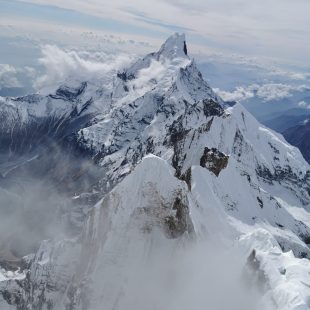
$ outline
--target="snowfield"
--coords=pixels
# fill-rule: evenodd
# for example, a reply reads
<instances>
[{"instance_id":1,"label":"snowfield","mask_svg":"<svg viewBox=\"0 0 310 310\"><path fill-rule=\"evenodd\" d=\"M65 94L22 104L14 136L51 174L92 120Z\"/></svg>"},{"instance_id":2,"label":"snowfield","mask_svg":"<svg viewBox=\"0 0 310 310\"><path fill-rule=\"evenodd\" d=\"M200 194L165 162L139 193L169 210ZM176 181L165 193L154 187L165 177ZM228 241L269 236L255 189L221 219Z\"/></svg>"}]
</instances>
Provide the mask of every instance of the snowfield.
<instances>
[{"instance_id":1,"label":"snowfield","mask_svg":"<svg viewBox=\"0 0 310 310\"><path fill-rule=\"evenodd\" d=\"M0 303L1 309L111 310L140 309L262 309L305 310L310 308L310 167L296 148L288 144L282 136L263 126L239 103L230 108L203 79L194 61L189 58L184 35L174 34L163 45L158 52L150 54L134 63L126 70L109 75L109 83L98 88L84 81L75 81L76 88L61 86L55 94L44 96L35 95L17 99L1 98L0 107L2 114L8 116L6 127L18 120L26 126L29 119L35 122L45 116L73 120L77 117L87 117L88 122L75 129L74 141L79 148L88 153L105 172L100 181L101 199L91 208L83 225L82 233L70 239L43 241L37 253L25 257L26 266L13 273L2 268L0 272Z\"/></svg>"}]
</instances>

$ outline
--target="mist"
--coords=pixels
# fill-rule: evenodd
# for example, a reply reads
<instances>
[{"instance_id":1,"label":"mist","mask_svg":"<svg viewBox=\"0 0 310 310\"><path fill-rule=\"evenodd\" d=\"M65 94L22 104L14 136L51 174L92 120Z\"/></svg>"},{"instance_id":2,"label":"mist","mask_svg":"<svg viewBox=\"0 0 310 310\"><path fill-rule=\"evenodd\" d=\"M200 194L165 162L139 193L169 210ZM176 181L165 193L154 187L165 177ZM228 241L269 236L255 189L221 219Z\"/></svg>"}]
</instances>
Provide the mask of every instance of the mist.
<instances>
[{"instance_id":1,"label":"mist","mask_svg":"<svg viewBox=\"0 0 310 310\"><path fill-rule=\"evenodd\" d=\"M99 267L94 274L92 287L89 291L90 305L87 309L94 310L114 309L119 310L133 309L140 310L146 309L155 310L186 310L190 309L243 310L254 309L274 310L275 306L272 299L268 295L268 283L262 283L255 271L250 266L245 255L241 255L232 244L226 248L219 244L214 244L209 238L184 245L168 248L154 246L147 258L136 257L132 260L130 255L119 254L123 259L119 265L111 267L110 271L101 272ZM99 259L99 266L103 262Z\"/></svg>"},{"instance_id":2,"label":"mist","mask_svg":"<svg viewBox=\"0 0 310 310\"><path fill-rule=\"evenodd\" d=\"M21 266L22 258L26 255L36 252L42 240L58 240L75 237L81 233L84 221L90 209L99 198L101 194L97 186L98 180L104 175L100 168L95 165L92 158L75 149L62 139L57 140L53 137L41 136L39 141L35 141L36 134L42 134L42 130L34 130L31 139L27 140L27 134L25 130L22 141L20 137L20 131L16 135L16 141L10 144L11 149L2 148L0 170L0 266L17 270ZM2 135L1 145L5 145L5 135Z\"/></svg>"},{"instance_id":3,"label":"mist","mask_svg":"<svg viewBox=\"0 0 310 310\"><path fill-rule=\"evenodd\" d=\"M273 309L272 301L263 297L267 289L264 283L259 283L254 271L249 265L247 260L250 253L242 253L230 239L224 245L218 235L209 234L204 238L185 240L156 239L158 236L142 236L143 241L141 246L141 236L135 234L131 236L134 247L128 249L124 236L118 244L113 245L113 251L118 253L118 260L109 262L109 252L92 257L93 253L88 253L89 259L94 259L97 266L92 274L84 274L87 285L82 286L82 292L86 297L85 310L99 310L112 309L119 310L132 309L141 310L148 309L164 310L211 309L224 310ZM95 184L105 174L91 159L65 149L59 144L51 143L43 150L34 149L32 154L38 154L27 161L19 161L23 154L15 154L13 163L19 163L3 173L0 184L0 266L15 270L20 268L22 257L36 252L42 241L46 239L55 241L75 237L83 233L85 222L95 203L103 194ZM56 304L54 310L64 310L64 305ZM86 270L77 270L77 277ZM69 251L68 264L72 257Z\"/></svg>"}]
</instances>

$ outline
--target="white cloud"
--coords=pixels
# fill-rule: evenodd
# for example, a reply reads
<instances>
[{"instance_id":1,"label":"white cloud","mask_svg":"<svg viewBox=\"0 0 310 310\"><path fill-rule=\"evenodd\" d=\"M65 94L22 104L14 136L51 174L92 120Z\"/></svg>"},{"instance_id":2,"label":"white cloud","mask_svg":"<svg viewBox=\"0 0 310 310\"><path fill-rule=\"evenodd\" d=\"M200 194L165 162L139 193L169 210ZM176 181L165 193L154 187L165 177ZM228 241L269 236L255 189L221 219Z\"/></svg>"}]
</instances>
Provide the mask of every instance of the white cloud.
<instances>
[{"instance_id":1,"label":"white cloud","mask_svg":"<svg viewBox=\"0 0 310 310\"><path fill-rule=\"evenodd\" d=\"M254 94L252 90L242 87L237 87L234 91L230 92L226 91L223 91L217 88L214 89L214 91L220 95L225 101L235 101L240 102L250 98L254 97Z\"/></svg>"},{"instance_id":2,"label":"white cloud","mask_svg":"<svg viewBox=\"0 0 310 310\"><path fill-rule=\"evenodd\" d=\"M310 103L308 103L304 101L300 101L298 104L299 107L303 108L310 109Z\"/></svg>"},{"instance_id":3,"label":"white cloud","mask_svg":"<svg viewBox=\"0 0 310 310\"><path fill-rule=\"evenodd\" d=\"M44 74L35 81L34 87L41 92L49 92L53 90L62 83L70 81L74 82L77 81L88 81L96 83L103 83L102 79L108 79L111 73L114 71L120 70L126 66L133 59L126 55L116 55L101 53L80 52L63 50L56 46L48 45L42 47L42 52L43 56L38 60L44 67Z\"/></svg>"},{"instance_id":4,"label":"white cloud","mask_svg":"<svg viewBox=\"0 0 310 310\"><path fill-rule=\"evenodd\" d=\"M23 71L27 77L34 79L36 77L37 73L37 72L34 68L27 66L25 66L23 70Z\"/></svg>"},{"instance_id":5,"label":"white cloud","mask_svg":"<svg viewBox=\"0 0 310 310\"><path fill-rule=\"evenodd\" d=\"M278 100L291 96L291 91L298 90L296 88L289 85L281 84L264 84L266 85L258 86L252 86L253 93L254 92L255 92L257 96L265 101Z\"/></svg>"},{"instance_id":6,"label":"white cloud","mask_svg":"<svg viewBox=\"0 0 310 310\"><path fill-rule=\"evenodd\" d=\"M214 90L225 100L228 101L236 101L241 102L251 98L255 96L261 99L265 102L274 100L278 100L292 96L292 92L297 92L305 90L306 86L302 85L298 86L294 86L285 84L270 83L268 84L259 85L257 84L253 84L246 87L237 87L234 91L230 92L217 89Z\"/></svg>"},{"instance_id":7,"label":"white cloud","mask_svg":"<svg viewBox=\"0 0 310 310\"><path fill-rule=\"evenodd\" d=\"M169 62L167 61L160 61L152 60L149 67L141 69L138 74L137 78L132 81L132 86L137 89L145 87L149 87L153 80L160 81L161 81L164 76L167 72L169 66Z\"/></svg>"},{"instance_id":8,"label":"white cloud","mask_svg":"<svg viewBox=\"0 0 310 310\"><path fill-rule=\"evenodd\" d=\"M18 80L16 76L18 72L18 70L13 66L6 64L0 64L0 89L4 87L9 88L17 87L21 87L22 86L20 82Z\"/></svg>"},{"instance_id":9,"label":"white cloud","mask_svg":"<svg viewBox=\"0 0 310 310\"><path fill-rule=\"evenodd\" d=\"M289 71L274 67L275 68L270 68L270 75L277 76L286 77L284 78L295 80L307 80L310 76L310 74L308 73L303 73L299 72Z\"/></svg>"},{"instance_id":10,"label":"white cloud","mask_svg":"<svg viewBox=\"0 0 310 310\"><path fill-rule=\"evenodd\" d=\"M112 18L120 22L138 26L144 29L153 29L168 33L170 29L164 26L169 25L193 29L192 33L201 35L206 41L205 43L199 42L198 37L196 41L200 46L217 47L238 52L243 51L249 54L288 59L299 61L306 61L310 52L309 20L310 2L306 0L298 0L294 1L286 0L255 0L251 1L245 0L195 0L191 1L179 0L158 0L154 1L134 0L128 2L121 0L108 1L100 0L91 0L87 1L81 0L26 0L31 3L52 5L110 19ZM303 45L302 49L296 48ZM119 32L123 32L120 26Z\"/></svg>"},{"instance_id":11,"label":"white cloud","mask_svg":"<svg viewBox=\"0 0 310 310\"><path fill-rule=\"evenodd\" d=\"M35 75L35 71L33 68L29 67L16 67L9 64L0 64L0 90L3 88L20 88L24 87L25 78L26 79L33 79Z\"/></svg>"}]
</instances>

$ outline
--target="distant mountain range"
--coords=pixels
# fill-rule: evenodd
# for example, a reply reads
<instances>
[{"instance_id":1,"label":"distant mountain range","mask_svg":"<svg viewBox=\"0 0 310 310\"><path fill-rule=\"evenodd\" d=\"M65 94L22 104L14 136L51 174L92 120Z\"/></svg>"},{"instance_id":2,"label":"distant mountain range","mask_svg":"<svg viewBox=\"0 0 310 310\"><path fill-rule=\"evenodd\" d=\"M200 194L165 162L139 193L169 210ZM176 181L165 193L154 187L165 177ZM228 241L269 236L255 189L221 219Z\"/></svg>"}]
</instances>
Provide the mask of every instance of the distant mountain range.
<instances>
[{"instance_id":1,"label":"distant mountain range","mask_svg":"<svg viewBox=\"0 0 310 310\"><path fill-rule=\"evenodd\" d=\"M0 98L0 310L70 310L191 309L268 309L305 310L309 308L310 236L310 167L297 148L291 145L280 135L261 124L241 104L227 105L204 79L195 62L189 56L184 34L173 34L158 50L136 61L120 72L110 72L102 81L69 80L47 96L36 94L15 98ZM56 193L44 195L44 191L51 188ZM19 214L17 218L12 216L13 209ZM67 229L62 234L59 227Z\"/></svg>"},{"instance_id":2,"label":"distant mountain range","mask_svg":"<svg viewBox=\"0 0 310 310\"><path fill-rule=\"evenodd\" d=\"M303 124L295 126L291 128L287 129L283 132L283 135L289 143L299 148L305 159L310 163L310 117L309 115L309 119L303 122Z\"/></svg>"},{"instance_id":3,"label":"distant mountain range","mask_svg":"<svg viewBox=\"0 0 310 310\"><path fill-rule=\"evenodd\" d=\"M282 133L286 140L293 145L299 148L305 159L310 163L310 122L309 124L310 116L310 109L305 109L296 108L294 109L290 109L281 113L273 113L271 118L266 118L262 123L268 127L280 133Z\"/></svg>"},{"instance_id":4,"label":"distant mountain range","mask_svg":"<svg viewBox=\"0 0 310 310\"><path fill-rule=\"evenodd\" d=\"M261 122L268 127L276 131L281 133L290 128L295 126L302 125L306 120L310 118L310 109L293 108L282 112L272 113L268 115L263 116Z\"/></svg>"}]
</instances>

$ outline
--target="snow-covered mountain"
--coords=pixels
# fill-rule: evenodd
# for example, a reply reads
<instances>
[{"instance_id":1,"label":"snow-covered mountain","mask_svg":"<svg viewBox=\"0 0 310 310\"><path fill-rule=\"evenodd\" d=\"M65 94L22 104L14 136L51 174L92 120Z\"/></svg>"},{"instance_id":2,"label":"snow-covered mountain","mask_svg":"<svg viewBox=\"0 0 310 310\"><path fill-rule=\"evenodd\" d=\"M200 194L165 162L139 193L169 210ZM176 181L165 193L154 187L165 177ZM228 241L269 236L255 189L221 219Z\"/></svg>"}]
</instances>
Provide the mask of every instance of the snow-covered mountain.
<instances>
[{"instance_id":1,"label":"snow-covered mountain","mask_svg":"<svg viewBox=\"0 0 310 310\"><path fill-rule=\"evenodd\" d=\"M82 218L83 228L70 238L43 240L37 252L17 259L13 269L10 259L1 257L0 290L2 296L1 309L150 309L183 309L207 307L213 309L309 309L310 305L310 215L310 167L297 149L286 142L282 136L263 126L239 104L229 107L203 79L194 61L189 58L184 35L175 34L166 41L157 53L152 53L137 61L124 71L110 74L101 86L83 81L72 81L49 96L32 95L20 98L1 98L1 151L6 162L2 164L3 179L11 177L26 165L37 165L48 156L55 143L73 158L88 157L99 170L93 183L83 187L74 187L75 199L84 198L86 189L89 197L102 197ZM52 172L62 163L55 161L55 167L45 170L45 174L61 181L64 173L76 171L63 169L55 176Z\"/></svg>"},{"instance_id":2,"label":"snow-covered mountain","mask_svg":"<svg viewBox=\"0 0 310 310\"><path fill-rule=\"evenodd\" d=\"M291 109L287 111L279 113L271 114L268 119L266 119L263 121L266 126L280 133L282 133L286 130L293 127L300 125L304 122L306 122L308 118L309 120L310 114L310 110L308 109L296 108L295 109Z\"/></svg>"}]
</instances>

